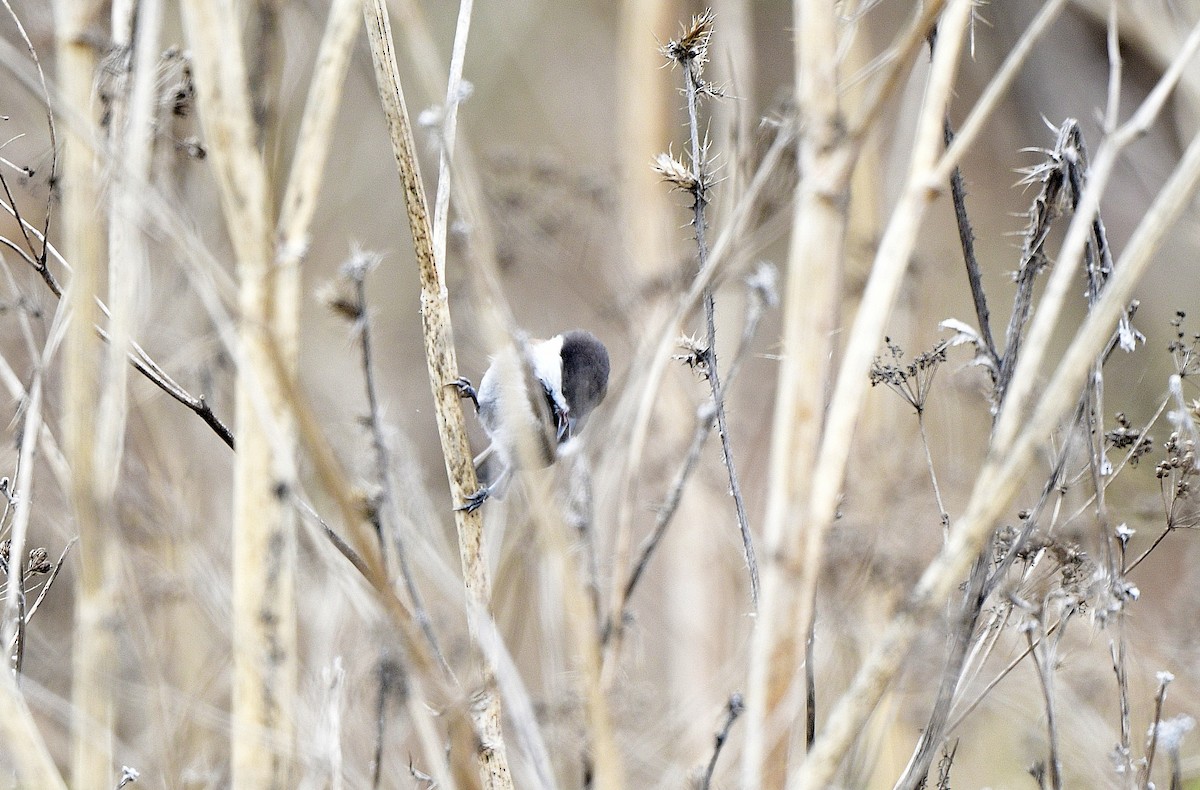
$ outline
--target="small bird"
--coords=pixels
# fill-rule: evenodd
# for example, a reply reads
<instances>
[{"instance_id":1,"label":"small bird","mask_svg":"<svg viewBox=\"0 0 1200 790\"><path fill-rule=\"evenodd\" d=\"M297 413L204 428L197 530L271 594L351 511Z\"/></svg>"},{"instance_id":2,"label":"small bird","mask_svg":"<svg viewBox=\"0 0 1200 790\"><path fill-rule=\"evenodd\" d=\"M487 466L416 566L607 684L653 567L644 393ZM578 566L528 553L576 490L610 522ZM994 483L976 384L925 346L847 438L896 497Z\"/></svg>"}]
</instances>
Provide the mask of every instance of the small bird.
<instances>
[{"instance_id":1,"label":"small bird","mask_svg":"<svg viewBox=\"0 0 1200 790\"><path fill-rule=\"evenodd\" d=\"M556 460L559 448L582 430L589 416L605 397L610 373L609 355L603 343L586 330L572 330L542 341L528 343L528 364L523 366L518 348L510 348L493 358L477 391L465 377L454 383L461 395L473 400L480 420L492 444L475 459L477 470L494 453L502 469L499 474L467 499L461 510L474 511L490 496L500 497L514 468L550 466Z\"/></svg>"}]
</instances>

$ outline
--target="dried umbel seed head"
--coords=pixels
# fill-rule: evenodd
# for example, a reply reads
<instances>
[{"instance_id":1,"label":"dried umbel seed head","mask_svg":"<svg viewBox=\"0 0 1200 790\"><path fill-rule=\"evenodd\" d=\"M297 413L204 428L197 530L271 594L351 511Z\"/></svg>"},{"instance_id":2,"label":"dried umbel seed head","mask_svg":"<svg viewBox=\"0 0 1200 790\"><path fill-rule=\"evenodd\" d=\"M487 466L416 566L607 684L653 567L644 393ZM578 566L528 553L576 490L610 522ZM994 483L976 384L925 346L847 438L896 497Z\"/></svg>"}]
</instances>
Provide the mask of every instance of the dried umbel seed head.
<instances>
[{"instance_id":1,"label":"dried umbel seed head","mask_svg":"<svg viewBox=\"0 0 1200 790\"><path fill-rule=\"evenodd\" d=\"M33 575L44 574L49 573L52 567L47 550L43 546L30 550L27 568L27 573Z\"/></svg>"}]
</instances>

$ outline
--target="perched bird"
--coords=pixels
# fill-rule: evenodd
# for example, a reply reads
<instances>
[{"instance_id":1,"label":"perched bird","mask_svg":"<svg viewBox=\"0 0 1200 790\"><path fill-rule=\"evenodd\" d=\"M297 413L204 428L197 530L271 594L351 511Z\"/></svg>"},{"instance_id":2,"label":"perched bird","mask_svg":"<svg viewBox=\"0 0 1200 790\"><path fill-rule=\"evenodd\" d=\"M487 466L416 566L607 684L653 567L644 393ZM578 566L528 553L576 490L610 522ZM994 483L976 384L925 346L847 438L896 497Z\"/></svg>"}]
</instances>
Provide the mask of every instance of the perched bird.
<instances>
[{"instance_id":1,"label":"perched bird","mask_svg":"<svg viewBox=\"0 0 1200 790\"><path fill-rule=\"evenodd\" d=\"M510 348L493 358L477 390L464 378L455 382L462 396L472 398L481 422L492 444L474 460L478 470L493 454L500 467L500 472L468 499L461 509L470 511L479 507L488 497L501 495L513 470L525 467L544 467L555 463L559 447L581 431L588 417L606 396L610 364L607 348L593 335L583 330L572 330L542 341L528 343L528 365L523 365L518 348Z\"/></svg>"}]
</instances>

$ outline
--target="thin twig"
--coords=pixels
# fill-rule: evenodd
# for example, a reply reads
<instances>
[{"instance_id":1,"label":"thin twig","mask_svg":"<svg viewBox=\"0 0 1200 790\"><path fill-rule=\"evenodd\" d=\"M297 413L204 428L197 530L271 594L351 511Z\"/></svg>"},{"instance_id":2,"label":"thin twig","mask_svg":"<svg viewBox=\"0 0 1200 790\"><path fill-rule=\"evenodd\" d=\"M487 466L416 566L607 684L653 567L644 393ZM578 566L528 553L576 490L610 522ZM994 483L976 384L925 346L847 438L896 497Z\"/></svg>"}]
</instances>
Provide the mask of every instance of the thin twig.
<instances>
[{"instance_id":1,"label":"thin twig","mask_svg":"<svg viewBox=\"0 0 1200 790\"><path fill-rule=\"evenodd\" d=\"M1056 661L1057 643L1061 637L1062 628L1053 639L1045 638L1034 641L1032 630L1026 630L1026 635L1043 695L1046 713L1048 745L1048 767L1050 786L1055 790L1061 790L1062 785L1061 772L1061 762L1058 749L1057 717L1053 681ZM1045 654L1039 657L1039 645Z\"/></svg>"},{"instance_id":2,"label":"thin twig","mask_svg":"<svg viewBox=\"0 0 1200 790\"><path fill-rule=\"evenodd\" d=\"M19 464L13 486L16 498L15 511L9 535L9 549L8 588L3 610L3 621L0 625L0 645L11 646L17 650L13 668L19 676L25 626L28 619L24 598L25 548L33 502L33 471L35 467L35 457L42 424L42 393L43 379L40 365L34 372L28 398L24 402L24 423L20 446ZM0 671L6 673L10 670L6 660Z\"/></svg>"},{"instance_id":3,"label":"thin twig","mask_svg":"<svg viewBox=\"0 0 1200 790\"><path fill-rule=\"evenodd\" d=\"M714 740L714 748L699 786L699 790L709 790L719 757L734 724L745 708L741 694L735 693L729 697L726 709L726 717L721 728L716 734Z\"/></svg>"},{"instance_id":4,"label":"thin twig","mask_svg":"<svg viewBox=\"0 0 1200 790\"><path fill-rule=\"evenodd\" d=\"M1169 672L1161 671L1157 674L1159 683L1155 699L1155 711L1153 720L1149 729L1149 738L1146 756L1139 786L1148 788L1152 773L1153 762L1156 755L1159 731L1159 726L1162 720L1162 714L1168 685L1174 680L1174 676Z\"/></svg>"},{"instance_id":5,"label":"thin twig","mask_svg":"<svg viewBox=\"0 0 1200 790\"><path fill-rule=\"evenodd\" d=\"M678 510L686 484L697 466L703 445L712 429L715 409L713 401L707 401L697 408L695 427L689 447L673 479L663 503L657 511L654 528L644 543L629 575L619 607L605 626L605 643L613 632L623 627L630 600L650 561ZM756 274L747 280L747 305L741 337L722 385L724 392L729 390L748 355L766 307L778 304L778 295L775 289L776 269L768 264L762 264Z\"/></svg>"},{"instance_id":6,"label":"thin twig","mask_svg":"<svg viewBox=\"0 0 1200 790\"><path fill-rule=\"evenodd\" d=\"M365 277L375 259L368 255L360 254L344 266L343 270L354 286L359 316L356 323L361 349L361 364L369 411L368 418L375 456L376 472L382 500L376 512L388 521L382 524L380 539L382 545L389 539L395 544L400 574L413 607L413 615L437 659L448 668L412 568L399 515L398 502L392 479L391 456L384 433L381 409L376 386L370 327L370 316L366 301Z\"/></svg>"},{"instance_id":7,"label":"thin twig","mask_svg":"<svg viewBox=\"0 0 1200 790\"><path fill-rule=\"evenodd\" d=\"M235 439L231 430L212 410L203 395L194 396L172 379L149 355L137 342L130 340L129 362L148 380L166 394L202 419L230 449L235 449ZM18 249L23 259L32 266L57 298L61 299L63 291L61 286L45 266L39 266L37 262ZM103 301L96 297L96 303L102 314L109 316L109 309ZM105 342L110 342L107 331L97 325L95 330ZM0 208L19 219L10 205L0 200ZM48 242L45 248L65 265L65 261ZM16 249L12 242L0 236L0 242ZM22 227L28 229L30 225L21 220ZM40 233L33 229L35 235Z\"/></svg>"},{"instance_id":8,"label":"thin twig","mask_svg":"<svg viewBox=\"0 0 1200 790\"><path fill-rule=\"evenodd\" d=\"M55 189L58 179L58 152L59 148L53 106L40 58L25 29L8 0L2 0L5 8L12 19L35 67L46 111L50 146L50 173L48 177L49 186L41 234L42 246L40 250L36 250L24 225L18 220L21 232L38 263L35 268L53 290L58 287L55 279L46 267L47 255L47 247L46 240L49 233L55 200ZM6 182L0 173L0 184L11 202L15 217L17 206ZM61 296L61 288L57 289L56 296Z\"/></svg>"},{"instance_id":9,"label":"thin twig","mask_svg":"<svg viewBox=\"0 0 1200 790\"><path fill-rule=\"evenodd\" d=\"M960 167L956 163L950 177L951 196L966 270L983 346L981 350L990 364L989 369L994 381L1000 366L1000 358L991 332L989 311L982 279L982 273L974 250L974 234L966 207L966 194ZM944 140L947 147L954 141L954 133L948 113L944 120Z\"/></svg>"}]
</instances>

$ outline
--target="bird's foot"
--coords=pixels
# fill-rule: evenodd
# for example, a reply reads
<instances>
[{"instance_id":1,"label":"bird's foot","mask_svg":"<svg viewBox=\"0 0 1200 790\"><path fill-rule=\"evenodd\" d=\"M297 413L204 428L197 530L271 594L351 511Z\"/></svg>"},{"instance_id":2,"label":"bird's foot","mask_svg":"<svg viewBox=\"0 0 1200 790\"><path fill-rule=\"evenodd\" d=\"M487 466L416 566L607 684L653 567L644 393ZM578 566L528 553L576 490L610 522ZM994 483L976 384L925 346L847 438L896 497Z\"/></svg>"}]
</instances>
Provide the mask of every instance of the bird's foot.
<instances>
[{"instance_id":1,"label":"bird's foot","mask_svg":"<svg viewBox=\"0 0 1200 790\"><path fill-rule=\"evenodd\" d=\"M460 376L458 379L446 385L455 387L458 391L460 398L469 398L474 405L476 412L480 411L477 391L469 379Z\"/></svg>"},{"instance_id":2,"label":"bird's foot","mask_svg":"<svg viewBox=\"0 0 1200 790\"><path fill-rule=\"evenodd\" d=\"M468 513L473 512L483 505L483 504L491 495L491 486L484 486L466 497L464 504L454 510Z\"/></svg>"}]
</instances>

